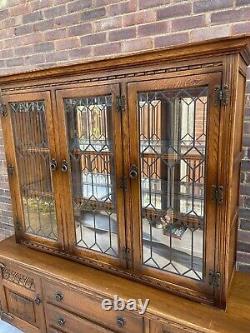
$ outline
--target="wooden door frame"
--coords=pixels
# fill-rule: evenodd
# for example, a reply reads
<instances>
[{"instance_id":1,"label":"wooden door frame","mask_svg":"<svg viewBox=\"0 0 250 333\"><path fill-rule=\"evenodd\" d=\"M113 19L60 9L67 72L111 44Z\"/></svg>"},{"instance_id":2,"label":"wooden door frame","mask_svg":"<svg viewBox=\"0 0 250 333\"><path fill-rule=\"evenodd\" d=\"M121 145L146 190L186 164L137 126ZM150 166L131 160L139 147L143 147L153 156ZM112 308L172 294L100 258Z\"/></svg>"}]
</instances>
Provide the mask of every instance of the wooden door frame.
<instances>
[{"instance_id":1,"label":"wooden door frame","mask_svg":"<svg viewBox=\"0 0 250 333\"><path fill-rule=\"evenodd\" d=\"M204 270L204 282L200 282L170 273L158 272L152 268L143 266L141 262L141 246L142 242L141 229L140 178L130 181L131 193L130 197L131 213L129 219L133 237L132 241L133 253L133 268L135 275L139 275L141 279L156 285L165 287L178 293L181 291L193 297L203 298L210 302L214 302L214 288L209 285L208 274L209 269L214 270L215 264L215 256L219 255L215 248L215 243L217 219L217 204L211 200L212 194L212 185L217 185L218 179L218 166L217 162L218 158L219 129L220 119L220 106L215 104L215 97L214 90L216 86L220 86L222 78L221 71L216 73L200 74L181 77L170 79L149 79L144 81L128 83L127 93L128 95L128 106L130 133L131 133L129 142L130 150L130 164L137 164L140 173L139 144L137 98L137 92L142 91L150 91L167 89L186 88L190 88L200 86L208 86L208 110L207 114L208 120L207 126L206 153L206 189L205 206L209 213L209 221L213 221L213 225L206 223L206 227L204 239L204 257L205 261ZM126 165L127 172L129 172L129 164ZM213 250L209 252L209 247Z\"/></svg>"},{"instance_id":2,"label":"wooden door frame","mask_svg":"<svg viewBox=\"0 0 250 333\"><path fill-rule=\"evenodd\" d=\"M60 160L67 160L70 165L67 131L67 123L65 117L63 99L66 98L89 97L108 95L112 95L112 110L113 146L113 152L116 183L116 206L118 229L118 257L116 258L106 254L89 249L76 246L75 224L73 210L71 171L62 175L64 194L62 199L63 215L65 219L64 223L67 229L67 244L68 252L79 260L91 265L98 266L122 268L126 268L127 262L122 250L126 245L125 227L124 202L124 192L120 185L123 175L122 146L122 132L121 113L117 111L116 97L120 96L120 88L119 84L104 84L71 89L70 88L55 91L57 104L57 120L58 118L57 131L60 136ZM118 143L116 148L116 143Z\"/></svg>"},{"instance_id":3,"label":"wooden door frame","mask_svg":"<svg viewBox=\"0 0 250 333\"><path fill-rule=\"evenodd\" d=\"M18 242L22 242L36 246L43 245L50 249L64 249L63 238L62 225L60 221L61 217L60 208L60 201L58 187L58 183L60 180L57 172L52 172L50 171L52 184L52 192L54 196L55 204L55 209L57 221L58 240L54 240L36 235L25 233L25 225L23 208L22 197L20 186L19 171L15 148L15 142L10 108L9 103L14 102L29 102L41 100L44 101L45 107L45 122L47 133L48 145L50 157L52 159L57 157L56 148L54 138L54 116L51 104L51 96L49 91L45 91L43 92L31 92L23 94L10 94L3 97L3 101L6 106L7 115L2 120L3 135L6 149L6 160L7 166L10 165L14 167L14 171L12 175L9 175L10 190L13 206L12 205L13 213L13 217L15 225L16 238Z\"/></svg>"}]
</instances>

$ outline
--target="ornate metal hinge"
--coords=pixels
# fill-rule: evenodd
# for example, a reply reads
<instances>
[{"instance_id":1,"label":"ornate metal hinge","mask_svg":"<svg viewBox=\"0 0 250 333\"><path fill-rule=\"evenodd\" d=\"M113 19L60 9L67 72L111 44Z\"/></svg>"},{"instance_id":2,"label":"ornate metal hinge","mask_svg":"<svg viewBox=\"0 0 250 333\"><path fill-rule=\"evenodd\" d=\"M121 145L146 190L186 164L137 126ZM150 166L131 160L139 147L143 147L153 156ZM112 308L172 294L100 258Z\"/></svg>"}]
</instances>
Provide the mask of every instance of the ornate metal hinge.
<instances>
[{"instance_id":1,"label":"ornate metal hinge","mask_svg":"<svg viewBox=\"0 0 250 333\"><path fill-rule=\"evenodd\" d=\"M221 274L218 272L210 271L209 274L209 285L215 287L213 288L218 288L220 286Z\"/></svg>"},{"instance_id":2,"label":"ornate metal hinge","mask_svg":"<svg viewBox=\"0 0 250 333\"><path fill-rule=\"evenodd\" d=\"M215 105L228 105L230 98L230 93L228 85L225 85L222 87L219 86L215 88Z\"/></svg>"},{"instance_id":3,"label":"ornate metal hinge","mask_svg":"<svg viewBox=\"0 0 250 333\"><path fill-rule=\"evenodd\" d=\"M7 113L7 109L6 105L1 102L0 103L0 116L2 117L6 117L8 112Z\"/></svg>"},{"instance_id":4,"label":"ornate metal hinge","mask_svg":"<svg viewBox=\"0 0 250 333\"><path fill-rule=\"evenodd\" d=\"M118 112L122 112L125 111L125 96L117 96L116 99L116 104L117 110Z\"/></svg>"},{"instance_id":5,"label":"ornate metal hinge","mask_svg":"<svg viewBox=\"0 0 250 333\"><path fill-rule=\"evenodd\" d=\"M216 203L221 204L223 203L224 197L224 188L225 187L221 186L212 185L212 198Z\"/></svg>"}]
</instances>

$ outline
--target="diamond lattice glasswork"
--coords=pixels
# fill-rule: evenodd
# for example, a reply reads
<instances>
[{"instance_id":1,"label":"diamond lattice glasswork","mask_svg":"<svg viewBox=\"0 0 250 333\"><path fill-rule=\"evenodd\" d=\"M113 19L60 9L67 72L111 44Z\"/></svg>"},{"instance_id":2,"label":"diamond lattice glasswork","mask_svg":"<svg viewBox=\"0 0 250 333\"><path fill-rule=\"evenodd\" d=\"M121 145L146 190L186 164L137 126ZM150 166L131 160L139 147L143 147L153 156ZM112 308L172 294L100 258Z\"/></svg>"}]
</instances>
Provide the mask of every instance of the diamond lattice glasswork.
<instances>
[{"instance_id":1,"label":"diamond lattice glasswork","mask_svg":"<svg viewBox=\"0 0 250 333\"><path fill-rule=\"evenodd\" d=\"M117 225L115 186L112 144L112 95L107 96L87 97L68 99L64 99L67 122L69 149L71 164L73 194L73 198L77 246L103 253L113 256L117 256L118 250Z\"/></svg>"},{"instance_id":2,"label":"diamond lattice glasswork","mask_svg":"<svg viewBox=\"0 0 250 333\"><path fill-rule=\"evenodd\" d=\"M29 102L14 102L10 103L11 116L14 135L16 154L24 213L25 226L26 228L25 232L29 234L47 238L53 240L57 240L57 227L54 197L50 169L50 152L48 142L45 119L45 105L44 101L33 101Z\"/></svg>"},{"instance_id":3,"label":"diamond lattice glasswork","mask_svg":"<svg viewBox=\"0 0 250 333\"><path fill-rule=\"evenodd\" d=\"M208 87L195 88L150 92L143 92L138 94L138 106L140 126L141 185L142 222L143 242L143 264L154 268L199 280L203 280L203 251L205 222L204 217L204 206L205 198L204 191L206 132L207 101Z\"/></svg>"}]
</instances>

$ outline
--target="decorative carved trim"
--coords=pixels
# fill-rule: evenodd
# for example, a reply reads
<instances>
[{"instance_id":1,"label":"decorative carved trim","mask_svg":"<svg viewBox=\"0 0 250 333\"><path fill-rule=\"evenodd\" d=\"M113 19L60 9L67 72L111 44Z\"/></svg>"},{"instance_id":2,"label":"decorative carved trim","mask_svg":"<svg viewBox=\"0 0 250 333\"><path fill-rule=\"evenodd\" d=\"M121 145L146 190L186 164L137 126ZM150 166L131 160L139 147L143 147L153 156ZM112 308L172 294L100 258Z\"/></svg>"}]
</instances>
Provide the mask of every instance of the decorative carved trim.
<instances>
[{"instance_id":1,"label":"decorative carved trim","mask_svg":"<svg viewBox=\"0 0 250 333\"><path fill-rule=\"evenodd\" d=\"M72 84L76 82L79 83L108 81L117 79L126 78L141 77L151 75L161 74L166 73L181 72L189 70L208 68L214 67L216 68L222 66L222 62L221 61L217 62L209 63L196 64L184 66L176 66L164 68L153 70L145 70L140 72L126 73L127 72L104 76L100 76L92 78L84 78L80 79L78 75L75 79L62 82L57 82L41 84L36 85L33 81L33 84L29 86L24 87L24 86L8 88L2 88L2 92L12 92L21 90L25 89L26 90L30 90L36 88L40 88L44 89L49 88L56 86L61 86L66 84Z\"/></svg>"},{"instance_id":2,"label":"decorative carved trim","mask_svg":"<svg viewBox=\"0 0 250 333\"><path fill-rule=\"evenodd\" d=\"M96 261L86 258L75 255L71 253L64 252L54 248L50 248L42 244L35 243L31 241L24 240L20 240L21 244L25 245L31 248L37 249L43 252L50 253L57 256L79 262L91 267L98 268L107 272L113 273L119 276L126 277L130 279L151 285L159 287L166 287L166 285L157 280L153 280L149 277L143 275L139 276L130 272L127 272L113 266L105 264L101 262ZM195 292L186 288L185 291L186 296L190 299L203 302L208 304L212 304L213 302L207 298L200 295L196 295ZM183 292L171 287L171 285L168 285L168 290L173 293L177 295L183 296Z\"/></svg>"},{"instance_id":3,"label":"decorative carved trim","mask_svg":"<svg viewBox=\"0 0 250 333\"><path fill-rule=\"evenodd\" d=\"M146 64L153 65L169 61L196 59L204 58L208 56L222 56L230 54L241 54L247 66L250 62L250 45L249 36L244 35L242 36L238 36L214 39L212 40L192 43L188 43L187 46L179 45L168 47L164 49L148 50L141 52L133 52L128 54L120 55L116 57L104 57L97 59L84 62L79 62L71 64L51 67L37 70L33 70L1 76L0 81L1 87L4 84L15 83L17 82L22 83L29 80L37 80L53 78L68 75L77 75L83 73L94 72L101 71L99 72L109 71L115 68L124 68L130 66L138 66Z\"/></svg>"},{"instance_id":4,"label":"decorative carved trim","mask_svg":"<svg viewBox=\"0 0 250 333\"><path fill-rule=\"evenodd\" d=\"M23 274L17 272L6 267L2 268L2 277L3 279L18 285L30 290L35 291L35 286L34 279L31 278Z\"/></svg>"}]
</instances>

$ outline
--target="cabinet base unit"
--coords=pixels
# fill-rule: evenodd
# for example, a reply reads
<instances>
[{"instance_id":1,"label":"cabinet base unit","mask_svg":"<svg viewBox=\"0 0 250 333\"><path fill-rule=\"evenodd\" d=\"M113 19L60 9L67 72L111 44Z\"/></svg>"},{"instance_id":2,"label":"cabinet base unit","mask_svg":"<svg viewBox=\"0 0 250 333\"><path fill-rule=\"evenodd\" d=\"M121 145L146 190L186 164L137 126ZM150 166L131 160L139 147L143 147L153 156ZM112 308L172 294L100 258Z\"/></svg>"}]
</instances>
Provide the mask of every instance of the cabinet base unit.
<instances>
[{"instance_id":1,"label":"cabinet base unit","mask_svg":"<svg viewBox=\"0 0 250 333\"><path fill-rule=\"evenodd\" d=\"M13 237L0 242L0 252L1 274L0 283L1 319L19 328L25 333L54 333L58 332L77 333L199 333L249 333L250 307L249 274L237 272L234 277L226 311L211 306L198 303L149 286L144 285L109 273L74 262L30 249L15 242Z\"/></svg>"},{"instance_id":2,"label":"cabinet base unit","mask_svg":"<svg viewBox=\"0 0 250 333\"><path fill-rule=\"evenodd\" d=\"M0 109L17 242L31 248L86 265L139 283L139 290L146 284L198 302L225 308L234 274L236 253L239 188L246 71L250 59L249 38L245 36L223 39L103 60L0 77ZM34 299L40 288L36 283L37 290L28 290L24 298L7 286L3 290L8 307L16 309L15 320L28 322L37 331L43 324L37 321L39 308ZM92 325L79 317L79 321L86 329ZM69 323L73 322L75 317L64 313ZM52 307L50 313L60 317L60 313ZM54 321L50 318L51 331L56 330ZM98 332L104 330L99 326L90 330ZM27 319L20 312L24 307ZM67 323L62 330L66 332L68 328Z\"/></svg>"}]
</instances>

